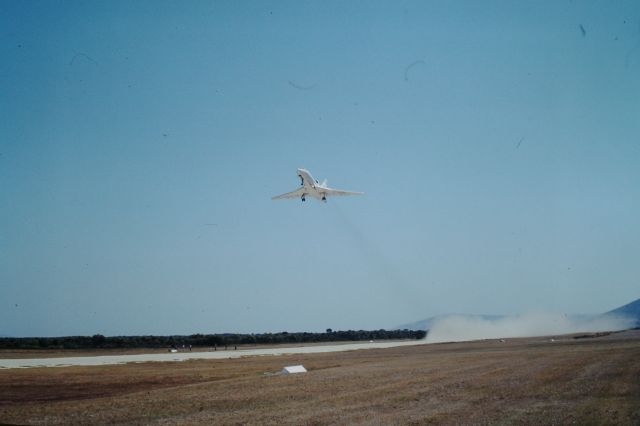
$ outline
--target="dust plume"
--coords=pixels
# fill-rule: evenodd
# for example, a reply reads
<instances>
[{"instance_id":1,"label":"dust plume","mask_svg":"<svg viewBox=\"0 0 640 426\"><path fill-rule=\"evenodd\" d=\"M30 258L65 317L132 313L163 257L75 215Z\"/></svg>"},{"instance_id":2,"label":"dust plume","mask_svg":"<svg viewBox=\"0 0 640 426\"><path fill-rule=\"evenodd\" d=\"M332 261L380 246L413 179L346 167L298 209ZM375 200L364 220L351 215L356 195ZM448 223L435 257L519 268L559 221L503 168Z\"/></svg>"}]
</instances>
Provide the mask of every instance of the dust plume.
<instances>
[{"instance_id":1,"label":"dust plume","mask_svg":"<svg viewBox=\"0 0 640 426\"><path fill-rule=\"evenodd\" d=\"M621 316L607 315L571 315L547 313L532 313L528 314L489 318L476 315L453 315L434 318L430 324L426 343L462 341L498 338L545 336L584 332L616 331L633 327L635 320Z\"/></svg>"}]
</instances>

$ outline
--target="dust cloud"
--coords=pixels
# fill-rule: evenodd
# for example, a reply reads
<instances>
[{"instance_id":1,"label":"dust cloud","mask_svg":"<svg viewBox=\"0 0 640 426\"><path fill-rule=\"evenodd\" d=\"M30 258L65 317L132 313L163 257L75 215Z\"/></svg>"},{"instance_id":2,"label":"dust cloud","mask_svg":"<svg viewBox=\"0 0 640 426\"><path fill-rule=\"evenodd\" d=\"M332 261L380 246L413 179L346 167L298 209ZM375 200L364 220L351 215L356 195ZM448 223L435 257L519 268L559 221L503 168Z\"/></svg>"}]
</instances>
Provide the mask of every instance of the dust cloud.
<instances>
[{"instance_id":1,"label":"dust cloud","mask_svg":"<svg viewBox=\"0 0 640 426\"><path fill-rule=\"evenodd\" d=\"M633 327L635 320L629 318L611 315L583 316L570 316L562 314L544 313L527 314L501 317L488 319L482 316L476 316L454 315L435 318L431 324L426 339L428 343L476 340L484 339L545 336L584 332L616 331Z\"/></svg>"}]
</instances>

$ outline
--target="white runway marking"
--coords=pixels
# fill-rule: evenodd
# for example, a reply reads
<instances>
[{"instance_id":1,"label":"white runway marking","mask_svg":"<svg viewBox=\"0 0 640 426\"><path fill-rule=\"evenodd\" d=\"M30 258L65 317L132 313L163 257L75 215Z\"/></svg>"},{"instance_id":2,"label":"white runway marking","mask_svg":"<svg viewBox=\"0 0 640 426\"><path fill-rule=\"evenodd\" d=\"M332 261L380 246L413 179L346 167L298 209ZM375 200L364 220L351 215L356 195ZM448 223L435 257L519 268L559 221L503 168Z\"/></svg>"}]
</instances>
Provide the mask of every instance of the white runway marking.
<instances>
[{"instance_id":1,"label":"white runway marking","mask_svg":"<svg viewBox=\"0 0 640 426\"><path fill-rule=\"evenodd\" d=\"M426 344L425 339L408 341L390 342L356 343L348 344L274 348L235 350L223 350L207 352L187 352L126 355L92 356L78 357L19 359L0 359L0 369L50 367L111 365L131 363L154 362L175 362L196 359L223 359L238 358L248 356L273 356L293 354L303 354L335 352L368 349L377 349Z\"/></svg>"}]
</instances>

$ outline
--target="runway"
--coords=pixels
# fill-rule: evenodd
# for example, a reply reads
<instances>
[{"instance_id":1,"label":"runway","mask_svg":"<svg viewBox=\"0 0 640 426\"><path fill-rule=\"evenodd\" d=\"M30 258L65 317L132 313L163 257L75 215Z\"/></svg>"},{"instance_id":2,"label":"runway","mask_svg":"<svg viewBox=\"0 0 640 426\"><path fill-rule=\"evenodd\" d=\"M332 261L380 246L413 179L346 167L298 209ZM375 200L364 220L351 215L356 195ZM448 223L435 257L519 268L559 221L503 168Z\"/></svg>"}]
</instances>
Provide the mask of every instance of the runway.
<instances>
[{"instance_id":1,"label":"runway","mask_svg":"<svg viewBox=\"0 0 640 426\"><path fill-rule=\"evenodd\" d=\"M53 367L111 365L132 363L155 362L176 362L199 359L228 359L255 356L271 356L335 352L371 349L380 349L407 346L421 345L426 343L425 339L408 341L355 343L334 345L324 345L238 350L224 350L205 352L192 352L162 353L127 355L90 356L76 357L43 358L23 359L0 359L0 369L27 368Z\"/></svg>"}]
</instances>

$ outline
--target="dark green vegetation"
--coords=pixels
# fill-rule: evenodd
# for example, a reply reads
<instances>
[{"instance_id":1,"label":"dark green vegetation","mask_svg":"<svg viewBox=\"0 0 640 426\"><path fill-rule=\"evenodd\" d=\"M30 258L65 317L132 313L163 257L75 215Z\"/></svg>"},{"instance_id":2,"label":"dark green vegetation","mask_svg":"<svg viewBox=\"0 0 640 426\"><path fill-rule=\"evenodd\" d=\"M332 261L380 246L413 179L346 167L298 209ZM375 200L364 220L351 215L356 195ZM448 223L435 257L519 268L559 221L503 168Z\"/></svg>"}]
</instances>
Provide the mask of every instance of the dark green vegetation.
<instances>
[{"instance_id":1,"label":"dark green vegetation","mask_svg":"<svg viewBox=\"0 0 640 426\"><path fill-rule=\"evenodd\" d=\"M329 329L324 333L294 332L267 333L257 334L195 334L187 336L120 336L106 337L100 334L92 336L45 337L0 338L0 349L108 349L131 348L165 348L177 346L209 347L231 345L329 342L375 340L420 339L426 336L426 331L403 330L347 331L333 331Z\"/></svg>"}]
</instances>

